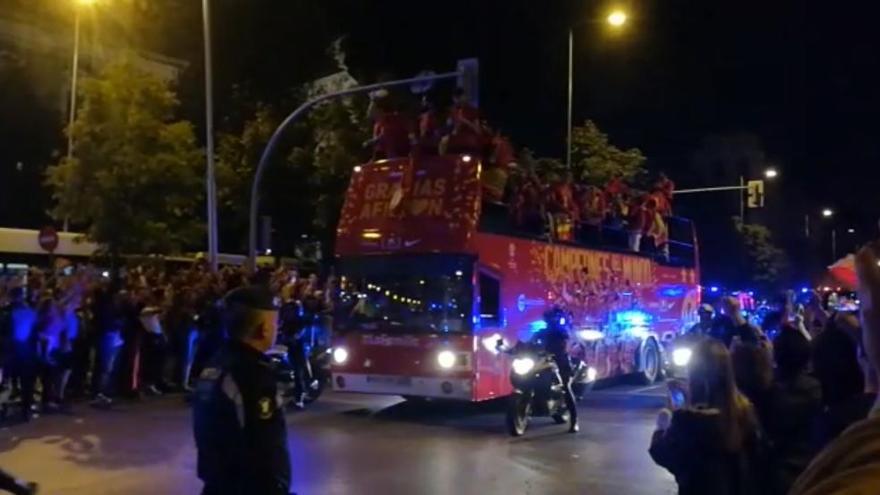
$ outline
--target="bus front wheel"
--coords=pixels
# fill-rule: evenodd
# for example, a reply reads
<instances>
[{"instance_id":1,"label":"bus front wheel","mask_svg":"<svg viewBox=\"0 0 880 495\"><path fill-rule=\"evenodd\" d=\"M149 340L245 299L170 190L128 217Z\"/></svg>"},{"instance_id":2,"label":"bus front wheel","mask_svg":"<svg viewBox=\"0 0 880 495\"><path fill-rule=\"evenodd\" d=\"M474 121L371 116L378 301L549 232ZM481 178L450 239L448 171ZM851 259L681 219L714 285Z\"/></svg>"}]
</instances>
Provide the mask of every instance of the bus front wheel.
<instances>
[{"instance_id":1,"label":"bus front wheel","mask_svg":"<svg viewBox=\"0 0 880 495\"><path fill-rule=\"evenodd\" d=\"M640 362L640 368L638 376L640 381L646 385L651 384L657 381L661 375L662 362L659 347L655 339L649 338L645 343L641 350Z\"/></svg>"}]
</instances>

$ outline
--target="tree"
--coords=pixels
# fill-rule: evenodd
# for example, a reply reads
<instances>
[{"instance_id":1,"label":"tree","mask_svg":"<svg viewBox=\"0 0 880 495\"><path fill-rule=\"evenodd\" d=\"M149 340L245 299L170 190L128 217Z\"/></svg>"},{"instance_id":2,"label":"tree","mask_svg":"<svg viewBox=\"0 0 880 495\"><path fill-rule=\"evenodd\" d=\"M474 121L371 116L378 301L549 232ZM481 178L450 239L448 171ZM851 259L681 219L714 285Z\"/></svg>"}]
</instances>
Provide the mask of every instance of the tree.
<instances>
[{"instance_id":1,"label":"tree","mask_svg":"<svg viewBox=\"0 0 880 495\"><path fill-rule=\"evenodd\" d=\"M639 149L635 148L621 150L610 143L608 136L599 129L594 122L587 120L584 125L575 127L572 134L572 171L577 179L596 185L604 185L616 174L620 174L624 180L632 182L645 173L645 166L646 158Z\"/></svg>"},{"instance_id":2,"label":"tree","mask_svg":"<svg viewBox=\"0 0 880 495\"><path fill-rule=\"evenodd\" d=\"M51 213L57 219L69 218L74 224L85 226L91 239L104 245L112 256L127 253L165 253L178 251L196 240L204 229L196 208L202 204L203 155L196 142L192 124L173 119L178 102L174 92L161 80L139 70L128 62L108 65L97 77L82 80L81 106L74 125L66 131L72 133L76 144L74 158L61 160L47 170L47 183L57 204Z\"/></svg>"},{"instance_id":3,"label":"tree","mask_svg":"<svg viewBox=\"0 0 880 495\"><path fill-rule=\"evenodd\" d=\"M566 168L564 163L555 158L541 157L535 157L534 152L527 148L523 148L519 153L517 157L518 168L524 172L529 173L534 173L541 177L546 177L552 175L560 175L564 173Z\"/></svg>"},{"instance_id":4,"label":"tree","mask_svg":"<svg viewBox=\"0 0 880 495\"><path fill-rule=\"evenodd\" d=\"M302 174L308 176L309 193L314 209L312 213L312 225L327 254L332 246L345 192L354 166L367 160L369 155L362 145L370 136L371 125L366 116L367 101L365 97L331 101L314 109L297 129L302 145L295 147L288 158L292 166Z\"/></svg>"},{"instance_id":5,"label":"tree","mask_svg":"<svg viewBox=\"0 0 880 495\"><path fill-rule=\"evenodd\" d=\"M788 261L784 251L775 245L770 229L762 225L743 223L737 216L733 220L735 229L739 236L741 253L740 260L741 273L747 277L747 281L765 289L771 288L782 280L788 265Z\"/></svg>"},{"instance_id":6,"label":"tree","mask_svg":"<svg viewBox=\"0 0 880 495\"><path fill-rule=\"evenodd\" d=\"M370 136L370 125L366 115L366 98L348 98L329 101L313 109L283 137L269 166L261 186L260 213L285 222L274 239L280 251L291 252L301 237L316 234L326 250L331 248L339 213L353 166L368 159L368 153L361 145ZM256 166L269 139L280 121L278 112L269 105L257 104L252 116L246 119L241 127L220 133L218 141L218 195L221 205L221 224L229 243L234 242L236 249L243 249L247 227L251 186ZM299 91L299 96L287 106L293 108L303 101L306 91Z\"/></svg>"},{"instance_id":7,"label":"tree","mask_svg":"<svg viewBox=\"0 0 880 495\"><path fill-rule=\"evenodd\" d=\"M217 134L216 175L221 249L239 251L245 249L251 185L256 165L268 141L278 124L275 110L267 104L256 104L253 108L253 114L242 122L239 127L229 126Z\"/></svg>"}]
</instances>

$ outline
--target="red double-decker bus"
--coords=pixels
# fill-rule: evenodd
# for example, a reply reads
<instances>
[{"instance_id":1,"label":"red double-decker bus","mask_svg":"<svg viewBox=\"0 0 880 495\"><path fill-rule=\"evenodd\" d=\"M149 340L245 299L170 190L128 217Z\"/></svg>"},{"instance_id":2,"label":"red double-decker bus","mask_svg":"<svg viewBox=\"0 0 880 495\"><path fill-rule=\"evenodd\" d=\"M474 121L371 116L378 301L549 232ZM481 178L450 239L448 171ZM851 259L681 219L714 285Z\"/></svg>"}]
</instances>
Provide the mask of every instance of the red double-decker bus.
<instances>
[{"instance_id":1,"label":"red double-decker bus","mask_svg":"<svg viewBox=\"0 0 880 495\"><path fill-rule=\"evenodd\" d=\"M332 383L336 391L480 401L510 394L510 358L496 349L499 338L510 346L543 326L543 312L557 304L573 312L575 333L574 353L587 364L589 381L638 372L646 381L658 380L668 362L666 346L694 317L700 300L693 229L685 222L683 230L671 225L671 257L667 260L627 251L625 239L613 247L614 232L605 232L606 246L552 241L551 236L522 233L514 229L503 206L481 202L481 163L467 154L384 160L355 167L337 230L336 254L337 270L343 283L343 305L334 320Z\"/></svg>"}]
</instances>

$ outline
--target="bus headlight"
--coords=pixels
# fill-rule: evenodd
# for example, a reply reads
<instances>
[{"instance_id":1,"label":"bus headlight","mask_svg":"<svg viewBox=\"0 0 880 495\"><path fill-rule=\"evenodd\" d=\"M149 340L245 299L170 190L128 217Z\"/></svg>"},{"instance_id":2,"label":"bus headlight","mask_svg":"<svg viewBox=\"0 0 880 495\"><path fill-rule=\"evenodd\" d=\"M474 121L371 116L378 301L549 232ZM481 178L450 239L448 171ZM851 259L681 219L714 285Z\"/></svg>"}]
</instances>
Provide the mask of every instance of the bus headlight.
<instances>
[{"instance_id":1,"label":"bus headlight","mask_svg":"<svg viewBox=\"0 0 880 495\"><path fill-rule=\"evenodd\" d=\"M347 361L348 357L348 351L342 347L338 347L333 350L333 359L336 364L343 364Z\"/></svg>"},{"instance_id":2,"label":"bus headlight","mask_svg":"<svg viewBox=\"0 0 880 495\"><path fill-rule=\"evenodd\" d=\"M448 350L444 350L438 353L437 358L438 363L441 368L448 369L452 368L455 364L456 360L456 356L452 351Z\"/></svg>"},{"instance_id":3,"label":"bus headlight","mask_svg":"<svg viewBox=\"0 0 880 495\"><path fill-rule=\"evenodd\" d=\"M521 375L526 375L534 368L535 364L534 360L530 358L526 357L527 358L517 358L513 360L512 365L513 370L516 374Z\"/></svg>"},{"instance_id":4,"label":"bus headlight","mask_svg":"<svg viewBox=\"0 0 880 495\"><path fill-rule=\"evenodd\" d=\"M673 349L672 357L673 365L681 367L687 366L691 358L692 354L692 349L685 347Z\"/></svg>"}]
</instances>

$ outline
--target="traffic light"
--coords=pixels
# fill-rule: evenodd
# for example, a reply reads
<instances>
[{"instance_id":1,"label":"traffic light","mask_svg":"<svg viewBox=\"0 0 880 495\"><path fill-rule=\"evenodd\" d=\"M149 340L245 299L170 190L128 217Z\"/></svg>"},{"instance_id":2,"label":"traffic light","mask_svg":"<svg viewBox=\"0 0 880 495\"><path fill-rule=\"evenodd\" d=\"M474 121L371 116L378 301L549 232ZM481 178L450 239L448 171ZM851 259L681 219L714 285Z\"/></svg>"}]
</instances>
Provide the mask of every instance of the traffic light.
<instances>
[{"instance_id":1,"label":"traffic light","mask_svg":"<svg viewBox=\"0 0 880 495\"><path fill-rule=\"evenodd\" d=\"M458 87L462 89L469 103L475 107L479 107L479 62L477 58L459 60L457 66L457 71L459 72L458 81Z\"/></svg>"},{"instance_id":2,"label":"traffic light","mask_svg":"<svg viewBox=\"0 0 880 495\"><path fill-rule=\"evenodd\" d=\"M747 185L748 197L747 204L749 208L759 208L764 207L765 196L764 191L764 180L750 180Z\"/></svg>"}]
</instances>

